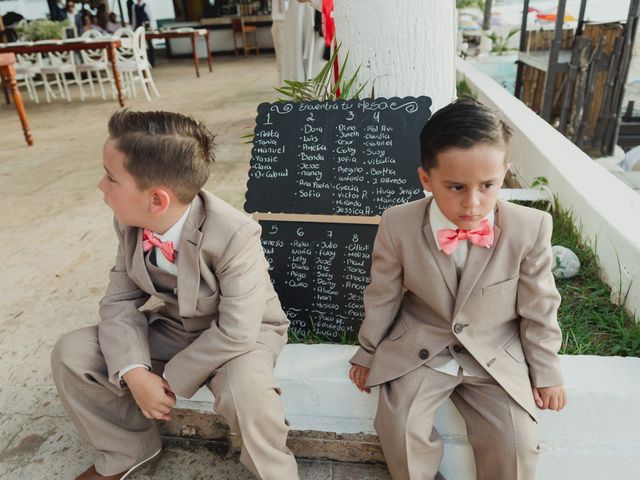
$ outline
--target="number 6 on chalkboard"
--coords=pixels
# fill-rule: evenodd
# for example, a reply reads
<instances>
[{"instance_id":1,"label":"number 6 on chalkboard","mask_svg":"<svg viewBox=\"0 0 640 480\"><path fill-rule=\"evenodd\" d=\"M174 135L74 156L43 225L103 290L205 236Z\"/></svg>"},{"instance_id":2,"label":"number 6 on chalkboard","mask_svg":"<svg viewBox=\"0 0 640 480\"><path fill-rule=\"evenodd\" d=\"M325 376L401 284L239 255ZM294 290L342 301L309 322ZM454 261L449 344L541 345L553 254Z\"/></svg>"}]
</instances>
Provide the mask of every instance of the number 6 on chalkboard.
<instances>
[{"instance_id":1,"label":"number 6 on chalkboard","mask_svg":"<svg viewBox=\"0 0 640 480\"><path fill-rule=\"evenodd\" d=\"M298 236L302 236L304 235L304 231L302 227L299 227L296 231L296 232Z\"/></svg>"}]
</instances>

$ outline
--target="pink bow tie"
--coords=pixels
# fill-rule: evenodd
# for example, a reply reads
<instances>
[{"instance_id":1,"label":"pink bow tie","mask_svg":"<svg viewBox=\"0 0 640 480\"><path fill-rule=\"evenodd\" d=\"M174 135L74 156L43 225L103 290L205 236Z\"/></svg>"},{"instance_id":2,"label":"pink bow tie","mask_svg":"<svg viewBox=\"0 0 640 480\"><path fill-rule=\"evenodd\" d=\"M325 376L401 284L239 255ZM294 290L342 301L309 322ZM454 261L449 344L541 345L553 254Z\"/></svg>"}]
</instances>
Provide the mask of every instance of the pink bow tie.
<instances>
[{"instance_id":1,"label":"pink bow tie","mask_svg":"<svg viewBox=\"0 0 640 480\"><path fill-rule=\"evenodd\" d=\"M174 245L172 241L164 242L156 237L152 231L148 229L143 229L143 252L148 252L152 247L157 247L162 253L169 262L174 263L175 261L174 249Z\"/></svg>"},{"instance_id":2,"label":"pink bow tie","mask_svg":"<svg viewBox=\"0 0 640 480\"><path fill-rule=\"evenodd\" d=\"M464 240L468 240L477 245L488 248L492 245L494 238L494 232L492 226L487 219L483 219L478 228L470 230L460 229L441 229L437 231L438 242L445 254L449 255L457 249L459 241Z\"/></svg>"}]
</instances>

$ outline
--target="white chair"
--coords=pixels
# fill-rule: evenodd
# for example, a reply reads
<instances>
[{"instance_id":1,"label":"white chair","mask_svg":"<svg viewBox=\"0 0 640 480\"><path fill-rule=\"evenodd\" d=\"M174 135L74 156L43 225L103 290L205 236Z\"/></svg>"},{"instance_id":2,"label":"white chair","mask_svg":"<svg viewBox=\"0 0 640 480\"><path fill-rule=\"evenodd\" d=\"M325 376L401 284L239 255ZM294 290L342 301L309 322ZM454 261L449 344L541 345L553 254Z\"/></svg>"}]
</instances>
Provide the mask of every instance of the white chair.
<instances>
[{"instance_id":1,"label":"white chair","mask_svg":"<svg viewBox=\"0 0 640 480\"><path fill-rule=\"evenodd\" d=\"M44 81L35 79L40 73L40 67L37 54L17 54L15 68L17 81L19 87L25 87L31 100L39 104L39 99L37 91L37 86L44 86Z\"/></svg>"},{"instance_id":2,"label":"white chair","mask_svg":"<svg viewBox=\"0 0 640 480\"><path fill-rule=\"evenodd\" d=\"M105 49L80 50L81 63L76 65L76 69L79 73L81 85L87 83L91 90L92 96L95 96L95 90L93 80L94 73L100 89L102 99L106 101L103 83L108 82L111 87L112 98L116 98L116 92L115 85L110 66ZM82 34L81 38L90 43L92 39L99 39L103 37L97 30L91 29ZM86 73L86 79L82 79L82 73Z\"/></svg>"},{"instance_id":3,"label":"white chair","mask_svg":"<svg viewBox=\"0 0 640 480\"><path fill-rule=\"evenodd\" d=\"M60 52L49 52L46 57L39 53L40 65L40 72L44 82L46 102L50 103L52 97L57 98L49 81L49 75L53 75L55 84L57 85L60 96L64 96L69 103L71 99L68 87L69 83L75 83L79 86L81 100L84 100L85 96L83 87L80 81L78 72L77 72L74 52L70 51L62 51ZM73 82L69 82L66 78L67 73L71 73L74 79ZM48 41L34 43L53 43Z\"/></svg>"},{"instance_id":4,"label":"white chair","mask_svg":"<svg viewBox=\"0 0 640 480\"><path fill-rule=\"evenodd\" d=\"M147 59L144 27L138 27L134 32L127 28L121 28L114 32L113 39L121 39L121 46L117 51L117 57L116 64L123 77L125 85L125 90L129 98L137 96L135 85L136 80L140 81L147 100L151 100L149 89L158 97L160 97L151 74L151 66Z\"/></svg>"}]
</instances>

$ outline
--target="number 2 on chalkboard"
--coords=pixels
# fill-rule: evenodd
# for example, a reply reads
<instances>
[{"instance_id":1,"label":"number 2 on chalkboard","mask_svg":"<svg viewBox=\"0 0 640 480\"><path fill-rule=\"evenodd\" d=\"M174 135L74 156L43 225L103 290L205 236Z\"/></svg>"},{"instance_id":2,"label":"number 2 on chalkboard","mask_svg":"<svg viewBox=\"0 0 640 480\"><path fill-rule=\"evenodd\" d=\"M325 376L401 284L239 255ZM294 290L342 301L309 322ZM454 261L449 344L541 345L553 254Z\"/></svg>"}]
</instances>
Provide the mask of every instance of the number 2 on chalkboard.
<instances>
[{"instance_id":1,"label":"number 2 on chalkboard","mask_svg":"<svg viewBox=\"0 0 640 480\"><path fill-rule=\"evenodd\" d=\"M310 112L308 117L306 118L306 122L311 122L315 121L315 119L313 113L314 112Z\"/></svg>"},{"instance_id":2,"label":"number 2 on chalkboard","mask_svg":"<svg viewBox=\"0 0 640 480\"><path fill-rule=\"evenodd\" d=\"M270 120L270 113L268 113L266 114L267 118L267 122L266 120L265 125L272 125L272 122Z\"/></svg>"}]
</instances>

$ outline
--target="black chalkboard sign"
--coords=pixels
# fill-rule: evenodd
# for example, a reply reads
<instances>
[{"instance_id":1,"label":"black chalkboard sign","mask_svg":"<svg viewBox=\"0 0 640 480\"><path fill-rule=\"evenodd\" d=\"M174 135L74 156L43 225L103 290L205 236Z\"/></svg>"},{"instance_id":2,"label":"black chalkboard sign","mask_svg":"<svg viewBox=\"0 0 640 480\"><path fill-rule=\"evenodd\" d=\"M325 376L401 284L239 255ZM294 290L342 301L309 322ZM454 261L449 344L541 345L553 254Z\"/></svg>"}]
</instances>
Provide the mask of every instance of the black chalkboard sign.
<instances>
[{"instance_id":1,"label":"black chalkboard sign","mask_svg":"<svg viewBox=\"0 0 640 480\"><path fill-rule=\"evenodd\" d=\"M262 245L269 265L271 280L282 304L284 310L291 322L290 331L303 338L308 332L313 332L326 341L356 340L358 330L364 318L363 291L370 282L371 254L378 225L359 224L273 221L259 220L262 227Z\"/></svg>"},{"instance_id":2,"label":"black chalkboard sign","mask_svg":"<svg viewBox=\"0 0 640 480\"><path fill-rule=\"evenodd\" d=\"M392 206L423 197L416 170L420 164L419 135L430 114L431 99L425 96L400 98L383 98L341 101L265 103L259 105L254 138L245 206L247 212L299 213L368 216L378 215Z\"/></svg>"}]
</instances>

